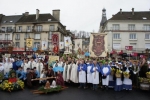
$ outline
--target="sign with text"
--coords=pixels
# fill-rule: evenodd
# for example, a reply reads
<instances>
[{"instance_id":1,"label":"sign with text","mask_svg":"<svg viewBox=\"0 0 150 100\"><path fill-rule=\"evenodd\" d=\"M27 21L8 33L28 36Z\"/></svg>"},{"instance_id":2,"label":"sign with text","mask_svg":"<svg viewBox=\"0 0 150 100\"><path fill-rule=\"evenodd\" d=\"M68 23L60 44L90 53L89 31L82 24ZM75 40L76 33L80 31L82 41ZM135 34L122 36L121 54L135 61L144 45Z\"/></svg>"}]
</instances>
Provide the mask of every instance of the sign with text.
<instances>
[{"instance_id":1,"label":"sign with text","mask_svg":"<svg viewBox=\"0 0 150 100\"><path fill-rule=\"evenodd\" d=\"M133 46L125 46L125 50L133 50Z\"/></svg>"}]
</instances>

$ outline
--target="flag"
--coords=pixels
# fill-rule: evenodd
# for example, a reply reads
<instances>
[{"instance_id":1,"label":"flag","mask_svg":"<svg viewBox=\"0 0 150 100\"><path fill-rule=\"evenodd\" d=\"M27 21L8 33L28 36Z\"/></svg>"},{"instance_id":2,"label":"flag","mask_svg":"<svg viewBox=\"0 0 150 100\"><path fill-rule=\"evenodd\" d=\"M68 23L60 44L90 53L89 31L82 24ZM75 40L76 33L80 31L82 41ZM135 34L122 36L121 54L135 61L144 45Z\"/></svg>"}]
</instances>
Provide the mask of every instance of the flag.
<instances>
[{"instance_id":1,"label":"flag","mask_svg":"<svg viewBox=\"0 0 150 100\"><path fill-rule=\"evenodd\" d=\"M64 49L64 42L60 42L59 44L59 48L62 49Z\"/></svg>"},{"instance_id":2,"label":"flag","mask_svg":"<svg viewBox=\"0 0 150 100\"><path fill-rule=\"evenodd\" d=\"M48 46L47 43L48 45L47 41L42 41L42 50L46 50Z\"/></svg>"},{"instance_id":3,"label":"flag","mask_svg":"<svg viewBox=\"0 0 150 100\"><path fill-rule=\"evenodd\" d=\"M64 37L65 46L69 46L71 41L70 37Z\"/></svg>"}]
</instances>

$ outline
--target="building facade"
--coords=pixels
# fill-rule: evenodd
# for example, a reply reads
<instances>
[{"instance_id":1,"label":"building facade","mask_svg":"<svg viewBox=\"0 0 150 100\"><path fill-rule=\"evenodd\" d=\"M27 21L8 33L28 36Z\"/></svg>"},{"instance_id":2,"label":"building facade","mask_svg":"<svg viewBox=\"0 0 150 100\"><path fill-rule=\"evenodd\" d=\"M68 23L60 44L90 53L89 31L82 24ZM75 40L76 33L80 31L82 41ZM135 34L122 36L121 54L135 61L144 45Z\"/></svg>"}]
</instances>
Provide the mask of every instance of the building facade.
<instances>
[{"instance_id":1,"label":"building facade","mask_svg":"<svg viewBox=\"0 0 150 100\"><path fill-rule=\"evenodd\" d=\"M60 10L53 10L53 14L51 15L50 13L44 14L40 14L40 12L37 8L36 10L36 14L29 14L29 12L26 12L21 15L18 16L20 17L15 16L13 17L17 20L13 21L12 19L13 23L13 25L11 26L13 30L11 34L10 33L9 38L13 43L15 48L18 48L18 50L16 49L16 51L31 51L34 49L32 48L42 48L42 43L43 41L47 43L47 47L44 49L47 51L52 51L52 50L54 46L53 42L52 37L54 34L58 36L57 39L56 37L58 44L57 44L59 47L59 42L63 42L64 40L64 36L69 36L69 34L71 34L67 29L66 31L66 26L62 25L62 24L60 21ZM28 38L33 39L33 44L31 48L28 48L26 45L26 39L30 39ZM5 27L2 23L4 18L9 16L4 16L3 18L2 16L1 26L1 30L4 30L4 27L10 29L10 25L8 24L5 25ZM3 33L2 33L3 37L7 37L3 35L5 34ZM14 50L15 52L15 49Z\"/></svg>"},{"instance_id":2,"label":"building facade","mask_svg":"<svg viewBox=\"0 0 150 100\"><path fill-rule=\"evenodd\" d=\"M130 52L135 52L140 53L145 52L145 49L150 49L150 12L148 11L139 11L135 12L133 7L132 10L127 12L122 11L122 9L116 14L111 17L113 18L111 18L105 22L104 26L102 27L101 32L103 32L107 33L108 37L108 52L111 52L113 49L119 52L119 51L123 50L125 52L129 52L127 51L126 51L125 46L132 46L133 48L134 49Z\"/></svg>"}]
</instances>

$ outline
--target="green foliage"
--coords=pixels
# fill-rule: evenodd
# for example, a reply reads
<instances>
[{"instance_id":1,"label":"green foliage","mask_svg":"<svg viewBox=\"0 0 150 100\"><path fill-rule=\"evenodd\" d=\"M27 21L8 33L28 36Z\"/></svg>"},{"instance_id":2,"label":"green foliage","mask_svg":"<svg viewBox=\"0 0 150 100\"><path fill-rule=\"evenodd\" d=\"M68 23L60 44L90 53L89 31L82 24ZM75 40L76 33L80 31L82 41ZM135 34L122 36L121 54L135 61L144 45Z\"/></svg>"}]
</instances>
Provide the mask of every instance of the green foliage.
<instances>
[{"instance_id":1,"label":"green foliage","mask_svg":"<svg viewBox=\"0 0 150 100\"><path fill-rule=\"evenodd\" d=\"M62 87L58 85L56 88L44 89L44 86L41 87L37 90L41 91L45 93L56 92L60 91Z\"/></svg>"}]
</instances>

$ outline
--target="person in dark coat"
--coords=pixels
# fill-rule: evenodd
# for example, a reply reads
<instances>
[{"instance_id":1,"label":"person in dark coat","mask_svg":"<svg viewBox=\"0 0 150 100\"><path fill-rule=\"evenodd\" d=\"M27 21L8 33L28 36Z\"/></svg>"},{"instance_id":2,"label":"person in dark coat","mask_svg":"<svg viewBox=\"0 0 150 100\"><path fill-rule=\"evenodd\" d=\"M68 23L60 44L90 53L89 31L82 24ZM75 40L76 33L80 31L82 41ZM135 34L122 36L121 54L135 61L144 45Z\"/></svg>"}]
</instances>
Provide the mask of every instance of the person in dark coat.
<instances>
[{"instance_id":1,"label":"person in dark coat","mask_svg":"<svg viewBox=\"0 0 150 100\"><path fill-rule=\"evenodd\" d=\"M47 72L46 77L54 77L54 72L52 68L52 67L51 65ZM49 82L52 83L52 81L55 79L51 78L53 79L49 79Z\"/></svg>"},{"instance_id":2,"label":"person in dark coat","mask_svg":"<svg viewBox=\"0 0 150 100\"><path fill-rule=\"evenodd\" d=\"M62 86L64 86L64 81L62 75L60 71L57 72L56 80L56 84Z\"/></svg>"}]
</instances>

